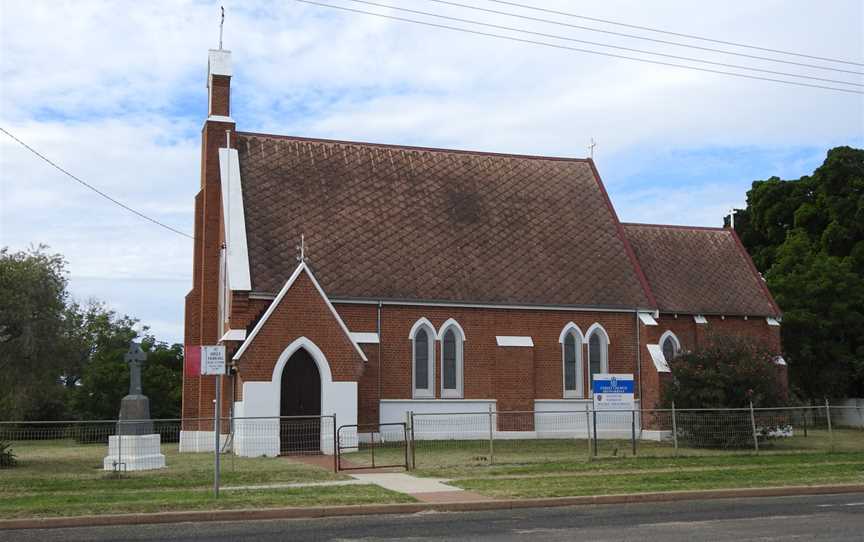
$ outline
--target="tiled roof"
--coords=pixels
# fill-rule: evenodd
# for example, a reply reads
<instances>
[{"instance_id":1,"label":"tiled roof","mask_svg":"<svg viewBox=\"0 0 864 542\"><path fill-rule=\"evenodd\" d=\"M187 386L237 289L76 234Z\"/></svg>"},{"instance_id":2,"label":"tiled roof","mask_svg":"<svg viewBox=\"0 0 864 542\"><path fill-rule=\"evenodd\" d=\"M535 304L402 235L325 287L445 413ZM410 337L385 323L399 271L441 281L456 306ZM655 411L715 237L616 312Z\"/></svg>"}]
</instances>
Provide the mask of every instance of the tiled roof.
<instances>
[{"instance_id":1,"label":"tiled roof","mask_svg":"<svg viewBox=\"0 0 864 542\"><path fill-rule=\"evenodd\" d=\"M661 311L694 314L716 314L762 316L778 316L780 312L746 252L734 232L726 229L637 224L624 224L624 229Z\"/></svg>"},{"instance_id":2,"label":"tiled roof","mask_svg":"<svg viewBox=\"0 0 864 542\"><path fill-rule=\"evenodd\" d=\"M611 205L591 163L585 160L531 157L330 141L239 133L236 142L240 162L253 292L276 293L294 269L301 234L305 235L308 259L325 292L332 298L346 298L628 308L653 307Z\"/></svg>"}]
</instances>

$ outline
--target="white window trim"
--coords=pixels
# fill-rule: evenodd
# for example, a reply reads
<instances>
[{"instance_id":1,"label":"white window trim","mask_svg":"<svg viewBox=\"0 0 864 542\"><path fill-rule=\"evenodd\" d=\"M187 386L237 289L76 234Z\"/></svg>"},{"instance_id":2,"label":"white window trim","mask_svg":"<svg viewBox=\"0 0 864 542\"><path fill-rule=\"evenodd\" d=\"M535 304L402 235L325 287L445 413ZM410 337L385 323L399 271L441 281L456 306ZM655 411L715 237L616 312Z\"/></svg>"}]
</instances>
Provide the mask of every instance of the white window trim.
<instances>
[{"instance_id":1,"label":"white window trim","mask_svg":"<svg viewBox=\"0 0 864 542\"><path fill-rule=\"evenodd\" d=\"M425 399L434 398L435 382L435 347L437 335L434 327L429 320L424 317L419 319L412 327L409 336L411 343L411 359L412 363L411 367L412 379L412 397L416 399ZM427 355L428 388L418 389L416 383L416 357L415 340L417 332L422 329L426 330L428 336L427 345L428 350Z\"/></svg>"},{"instance_id":2,"label":"white window trim","mask_svg":"<svg viewBox=\"0 0 864 542\"><path fill-rule=\"evenodd\" d=\"M589 328L585 337L585 342L588 346L588 355L586 361L586 371L590 378L590 366L591 353L590 340L594 334L601 334L601 346L602 350L600 373L607 374L609 373L609 347L610 343L609 336L603 326L598 323L594 323ZM593 384L589 382L589 386L593 386Z\"/></svg>"},{"instance_id":3,"label":"white window trim","mask_svg":"<svg viewBox=\"0 0 864 542\"><path fill-rule=\"evenodd\" d=\"M578 326L574 322L569 322L562 330L559 336L559 342L561 346L562 387L564 399L573 399L584 398L584 387L583 352L584 336ZM575 340L576 352L576 390L566 390L565 345L565 340L568 335L573 335Z\"/></svg>"},{"instance_id":4,"label":"white window trim","mask_svg":"<svg viewBox=\"0 0 864 542\"><path fill-rule=\"evenodd\" d=\"M454 399L462 399L464 395L463 381L464 369L464 343L466 339L462 328L457 321L451 318L444 323L439 330L438 337L438 341L441 345L440 368L441 369L440 388L441 398ZM444 373L443 338L446 332L451 329L455 330L456 339L456 389L444 389Z\"/></svg>"},{"instance_id":5,"label":"white window trim","mask_svg":"<svg viewBox=\"0 0 864 542\"><path fill-rule=\"evenodd\" d=\"M679 338L670 330L666 330L661 336L658 343L661 349L661 353L666 339L671 337L675 344L675 355L679 354L682 350L681 344ZM665 353L664 355L664 359L667 363L671 360L665 359Z\"/></svg>"}]
</instances>

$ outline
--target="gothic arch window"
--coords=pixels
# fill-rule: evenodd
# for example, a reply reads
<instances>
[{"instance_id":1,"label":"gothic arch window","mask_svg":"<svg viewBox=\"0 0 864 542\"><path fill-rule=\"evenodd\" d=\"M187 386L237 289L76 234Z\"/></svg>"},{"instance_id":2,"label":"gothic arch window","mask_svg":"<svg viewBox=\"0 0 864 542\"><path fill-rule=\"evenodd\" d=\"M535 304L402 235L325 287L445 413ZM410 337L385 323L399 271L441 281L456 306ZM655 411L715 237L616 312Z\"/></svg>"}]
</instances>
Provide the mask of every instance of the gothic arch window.
<instances>
[{"instance_id":1,"label":"gothic arch window","mask_svg":"<svg viewBox=\"0 0 864 542\"><path fill-rule=\"evenodd\" d=\"M559 337L559 342L562 347L563 381L563 394L564 398L580 398L584 396L583 383L583 362L582 357L583 334L576 324L570 322L564 328Z\"/></svg>"},{"instance_id":2,"label":"gothic arch window","mask_svg":"<svg viewBox=\"0 0 864 542\"><path fill-rule=\"evenodd\" d=\"M414 324L409 335L412 342L412 397L417 398L434 398L434 375L435 340L436 334L433 326L426 318L422 318Z\"/></svg>"},{"instance_id":3,"label":"gothic arch window","mask_svg":"<svg viewBox=\"0 0 864 542\"><path fill-rule=\"evenodd\" d=\"M589 328L587 333L588 337L588 357L589 385L592 385L594 374L609 373L608 360L608 354L609 338L604 328L600 324L596 323Z\"/></svg>"},{"instance_id":4,"label":"gothic arch window","mask_svg":"<svg viewBox=\"0 0 864 542\"><path fill-rule=\"evenodd\" d=\"M661 337L660 343L665 360L668 362L679 355L681 351L681 347L680 342L677 337L673 332L667 330Z\"/></svg>"},{"instance_id":5,"label":"gothic arch window","mask_svg":"<svg viewBox=\"0 0 864 542\"><path fill-rule=\"evenodd\" d=\"M441 398L463 398L463 381L464 363L463 356L465 336L461 327L455 320L450 319L441 327L438 337L441 343Z\"/></svg>"}]
</instances>

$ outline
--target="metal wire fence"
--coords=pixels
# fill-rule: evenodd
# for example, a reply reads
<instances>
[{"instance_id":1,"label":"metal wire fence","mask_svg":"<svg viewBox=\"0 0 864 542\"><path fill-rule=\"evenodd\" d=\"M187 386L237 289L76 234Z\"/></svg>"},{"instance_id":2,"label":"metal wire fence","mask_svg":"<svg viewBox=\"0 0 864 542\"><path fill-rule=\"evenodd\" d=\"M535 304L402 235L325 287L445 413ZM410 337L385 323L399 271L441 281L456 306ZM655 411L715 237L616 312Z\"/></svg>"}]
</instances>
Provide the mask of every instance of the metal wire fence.
<instances>
[{"instance_id":1,"label":"metal wire fence","mask_svg":"<svg viewBox=\"0 0 864 542\"><path fill-rule=\"evenodd\" d=\"M664 457L767 453L844 452L864 452L864 407L818 406L763 409L665 409L610 411L595 411L588 407L582 411L552 412L543 411L433 414L409 413L409 433L413 436L411 445L414 468L442 468L498 464L563 463L609 457Z\"/></svg>"},{"instance_id":2,"label":"metal wire fence","mask_svg":"<svg viewBox=\"0 0 864 542\"><path fill-rule=\"evenodd\" d=\"M448 413L409 413L404 423L340 426L334 416L253 418L223 418L216 429L213 419L34 422L0 422L0 457L11 458L0 461L0 495L42 490L93 491L124 489L180 489L199 490L264 487L338 479L338 469L400 467L437 470L481 466L579 462L612 457L673 457L734 454L864 452L864 403L851 406L819 406L761 409L719 409L594 411L589 406L581 410L553 412L540 411Z\"/></svg>"}]
</instances>

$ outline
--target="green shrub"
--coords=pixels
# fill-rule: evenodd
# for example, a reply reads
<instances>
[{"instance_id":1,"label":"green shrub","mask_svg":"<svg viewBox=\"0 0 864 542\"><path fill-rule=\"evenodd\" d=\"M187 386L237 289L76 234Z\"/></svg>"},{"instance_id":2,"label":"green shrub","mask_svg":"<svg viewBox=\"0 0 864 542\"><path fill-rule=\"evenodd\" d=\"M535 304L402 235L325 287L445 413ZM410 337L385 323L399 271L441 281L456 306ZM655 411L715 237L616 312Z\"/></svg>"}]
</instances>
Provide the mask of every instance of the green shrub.
<instances>
[{"instance_id":1,"label":"green shrub","mask_svg":"<svg viewBox=\"0 0 864 542\"><path fill-rule=\"evenodd\" d=\"M705 346L697 350L681 354L669 362L673 381L663 389L662 404L667 409L674 403L677 410L685 410L677 414L679 442L691 447L714 448L744 448L753 446L753 431L749 411L694 411L686 412L687 409L722 409L749 408L751 401L755 408L784 406L787 401L786 386L774 361L777 355L758 342L739 337L718 335L709 338ZM774 434L778 428L759 425L758 429L764 435Z\"/></svg>"}]
</instances>

